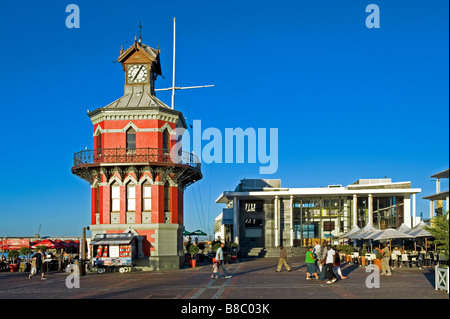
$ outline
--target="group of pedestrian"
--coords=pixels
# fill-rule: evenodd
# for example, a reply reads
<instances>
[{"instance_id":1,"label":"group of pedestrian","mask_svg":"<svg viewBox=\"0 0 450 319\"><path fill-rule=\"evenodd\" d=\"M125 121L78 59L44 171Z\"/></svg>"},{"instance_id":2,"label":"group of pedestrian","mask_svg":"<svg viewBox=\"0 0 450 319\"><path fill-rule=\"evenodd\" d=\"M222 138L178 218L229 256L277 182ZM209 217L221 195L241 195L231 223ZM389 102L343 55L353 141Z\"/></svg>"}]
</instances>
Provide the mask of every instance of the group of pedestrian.
<instances>
[{"instance_id":1,"label":"group of pedestrian","mask_svg":"<svg viewBox=\"0 0 450 319\"><path fill-rule=\"evenodd\" d=\"M347 278L342 273L340 266L340 258L339 253L336 246L334 246L329 242L324 241L321 246L316 240L314 246L310 246L308 252L307 252L309 267L307 265L307 279L312 275L319 280L324 280L328 279L327 283L330 284L334 283L337 279L338 275L342 281ZM317 271L316 273L318 267L319 271L319 275L317 277Z\"/></svg>"},{"instance_id":2,"label":"group of pedestrian","mask_svg":"<svg viewBox=\"0 0 450 319\"><path fill-rule=\"evenodd\" d=\"M40 248L38 252L31 257L31 270L29 276L30 281L33 277L33 276L39 273L41 274L41 280L46 280L45 273L44 265L45 255ZM58 271L66 270L65 269L71 261L71 255L61 248L58 258Z\"/></svg>"},{"instance_id":3,"label":"group of pedestrian","mask_svg":"<svg viewBox=\"0 0 450 319\"><path fill-rule=\"evenodd\" d=\"M338 275L342 281L347 278L342 273L340 266L340 258L336 246L333 246L325 241L321 246L318 242L314 242L315 246L310 246L305 256L306 270L306 280L310 280L313 277L318 280L328 280L327 283L331 284L337 280ZM283 265L284 265L288 272L292 269L288 264L286 260L287 253L283 245L280 245L280 256L276 272L280 272Z\"/></svg>"},{"instance_id":4,"label":"group of pedestrian","mask_svg":"<svg viewBox=\"0 0 450 319\"><path fill-rule=\"evenodd\" d=\"M44 266L44 262L45 256L42 251L43 250L39 249L38 252L31 257L31 271L29 275L29 279L31 280L33 276L37 274L37 273L41 273L41 280L46 280Z\"/></svg>"}]
</instances>

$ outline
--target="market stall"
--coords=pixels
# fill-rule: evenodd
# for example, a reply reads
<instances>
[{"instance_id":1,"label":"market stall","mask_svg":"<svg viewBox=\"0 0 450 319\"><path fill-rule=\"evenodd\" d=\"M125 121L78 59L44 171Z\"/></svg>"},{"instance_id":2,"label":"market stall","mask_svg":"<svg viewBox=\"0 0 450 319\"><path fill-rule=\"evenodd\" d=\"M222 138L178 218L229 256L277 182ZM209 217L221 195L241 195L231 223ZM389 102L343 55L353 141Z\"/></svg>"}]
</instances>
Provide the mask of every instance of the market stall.
<instances>
[{"instance_id":1,"label":"market stall","mask_svg":"<svg viewBox=\"0 0 450 319\"><path fill-rule=\"evenodd\" d=\"M111 233L109 234L96 234L91 243L93 254L93 266L97 268L97 273L102 273L106 271L113 271L126 272L131 271L133 266L135 265L136 251L136 241L132 233Z\"/></svg>"}]
</instances>

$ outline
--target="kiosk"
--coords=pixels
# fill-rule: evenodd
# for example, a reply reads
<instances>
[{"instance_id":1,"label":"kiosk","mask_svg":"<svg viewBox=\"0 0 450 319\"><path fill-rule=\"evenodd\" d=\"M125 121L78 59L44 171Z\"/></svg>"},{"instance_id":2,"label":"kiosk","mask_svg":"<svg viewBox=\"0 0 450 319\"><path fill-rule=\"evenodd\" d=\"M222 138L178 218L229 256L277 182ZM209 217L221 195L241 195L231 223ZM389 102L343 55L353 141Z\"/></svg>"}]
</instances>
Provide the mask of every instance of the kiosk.
<instances>
[{"instance_id":1,"label":"kiosk","mask_svg":"<svg viewBox=\"0 0 450 319\"><path fill-rule=\"evenodd\" d=\"M107 234L96 234L91 243L93 255L93 266L97 268L97 273L103 273L106 271L118 271L122 273L132 271L132 267L135 265L136 251L136 240L133 233L109 233Z\"/></svg>"}]
</instances>

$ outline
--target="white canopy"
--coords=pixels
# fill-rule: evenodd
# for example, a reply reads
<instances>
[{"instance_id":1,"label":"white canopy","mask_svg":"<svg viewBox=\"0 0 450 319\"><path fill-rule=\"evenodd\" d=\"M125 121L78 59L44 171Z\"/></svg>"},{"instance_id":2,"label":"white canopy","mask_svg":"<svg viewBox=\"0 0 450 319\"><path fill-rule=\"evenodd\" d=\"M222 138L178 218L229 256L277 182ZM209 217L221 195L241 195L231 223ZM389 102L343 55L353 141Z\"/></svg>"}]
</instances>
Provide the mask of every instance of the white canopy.
<instances>
[{"instance_id":1,"label":"white canopy","mask_svg":"<svg viewBox=\"0 0 450 319\"><path fill-rule=\"evenodd\" d=\"M412 229L405 224L406 223L402 223L397 229L397 231L403 232L405 233L407 233Z\"/></svg>"},{"instance_id":2,"label":"white canopy","mask_svg":"<svg viewBox=\"0 0 450 319\"><path fill-rule=\"evenodd\" d=\"M413 228L406 232L408 234L414 237L414 238L423 237L433 237L432 234L425 230L424 228L426 225L422 220L420 223Z\"/></svg>"},{"instance_id":3,"label":"white canopy","mask_svg":"<svg viewBox=\"0 0 450 319\"><path fill-rule=\"evenodd\" d=\"M343 234L337 237L340 239L343 238L350 238L348 237L354 234L361 229L358 226L354 225L348 232Z\"/></svg>"},{"instance_id":4,"label":"white canopy","mask_svg":"<svg viewBox=\"0 0 450 319\"><path fill-rule=\"evenodd\" d=\"M398 230L390 228L388 229L382 230L375 234L369 235L371 236L366 237L366 239L378 240L397 239L409 239L414 237Z\"/></svg>"},{"instance_id":5,"label":"white canopy","mask_svg":"<svg viewBox=\"0 0 450 319\"><path fill-rule=\"evenodd\" d=\"M370 224L367 224L361 229L352 235L351 235L347 238L354 239L365 239L369 236L377 233L381 231L375 228Z\"/></svg>"}]
</instances>

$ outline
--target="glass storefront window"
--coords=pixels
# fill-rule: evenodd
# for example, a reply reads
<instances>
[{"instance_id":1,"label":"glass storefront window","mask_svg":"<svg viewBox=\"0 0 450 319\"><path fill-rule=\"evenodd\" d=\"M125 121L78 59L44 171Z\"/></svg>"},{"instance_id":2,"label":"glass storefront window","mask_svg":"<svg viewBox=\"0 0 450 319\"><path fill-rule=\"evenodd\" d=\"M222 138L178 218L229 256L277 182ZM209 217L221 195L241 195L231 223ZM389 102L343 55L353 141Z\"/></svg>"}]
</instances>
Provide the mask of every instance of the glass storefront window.
<instances>
[{"instance_id":1,"label":"glass storefront window","mask_svg":"<svg viewBox=\"0 0 450 319\"><path fill-rule=\"evenodd\" d=\"M294 214L293 218L295 239L301 239L324 238L342 233L351 229L351 201L348 197L342 198L335 197L337 198L303 198L294 202Z\"/></svg>"}]
</instances>

